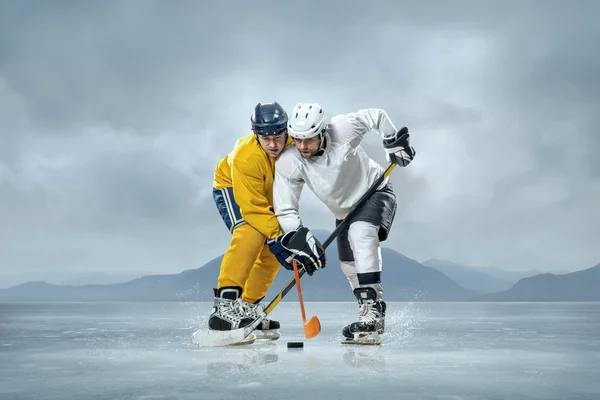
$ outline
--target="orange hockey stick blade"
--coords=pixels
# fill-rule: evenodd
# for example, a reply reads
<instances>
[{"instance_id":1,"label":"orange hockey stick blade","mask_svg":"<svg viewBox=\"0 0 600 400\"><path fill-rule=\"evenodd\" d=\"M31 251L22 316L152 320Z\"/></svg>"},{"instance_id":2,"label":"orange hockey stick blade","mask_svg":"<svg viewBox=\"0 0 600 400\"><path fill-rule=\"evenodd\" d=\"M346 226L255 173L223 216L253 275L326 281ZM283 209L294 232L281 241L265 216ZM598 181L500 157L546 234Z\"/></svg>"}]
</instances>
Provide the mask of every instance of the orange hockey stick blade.
<instances>
[{"instance_id":1,"label":"orange hockey stick blade","mask_svg":"<svg viewBox=\"0 0 600 400\"><path fill-rule=\"evenodd\" d=\"M310 320L306 323L305 321L304 326L305 337L308 338L313 338L317 336L320 332L321 331L321 327L319 319L316 316L312 316Z\"/></svg>"}]
</instances>

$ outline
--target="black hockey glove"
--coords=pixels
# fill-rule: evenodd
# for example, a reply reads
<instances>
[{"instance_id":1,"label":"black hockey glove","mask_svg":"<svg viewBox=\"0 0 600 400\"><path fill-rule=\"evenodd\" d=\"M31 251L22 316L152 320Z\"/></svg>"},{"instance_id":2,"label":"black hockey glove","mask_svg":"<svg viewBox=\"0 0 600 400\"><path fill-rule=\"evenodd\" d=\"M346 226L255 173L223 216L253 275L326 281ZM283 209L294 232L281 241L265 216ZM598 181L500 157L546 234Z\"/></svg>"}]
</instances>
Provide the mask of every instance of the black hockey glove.
<instances>
[{"instance_id":1,"label":"black hockey glove","mask_svg":"<svg viewBox=\"0 0 600 400\"><path fill-rule=\"evenodd\" d=\"M300 227L298 230L289 232L273 240L268 241L269 247L271 251L281 263L283 267L289 270L293 270L292 260L295 259L299 266L304 268L306 272L310 277L318 269L324 268L326 264L325 250L322 245L314 235L305 227Z\"/></svg>"},{"instance_id":2,"label":"black hockey glove","mask_svg":"<svg viewBox=\"0 0 600 400\"><path fill-rule=\"evenodd\" d=\"M307 274L310 276L318 269L326 268L326 259L325 250L317 238L311 233L309 229L305 227L301 227L297 231L289 240L288 247L292 252L297 263L303 266Z\"/></svg>"},{"instance_id":3,"label":"black hockey glove","mask_svg":"<svg viewBox=\"0 0 600 400\"><path fill-rule=\"evenodd\" d=\"M289 270L293 270L292 260L294 255L287 247L290 239L297 231L291 231L283 234L272 240L267 240L267 243L271 252L284 267Z\"/></svg>"},{"instance_id":4,"label":"black hockey glove","mask_svg":"<svg viewBox=\"0 0 600 400\"><path fill-rule=\"evenodd\" d=\"M391 163L392 162L404 167L408 165L414 159L416 152L409 142L409 138L410 136L407 127L402 127L395 135L388 137L383 140L383 145L386 152L386 160Z\"/></svg>"}]
</instances>

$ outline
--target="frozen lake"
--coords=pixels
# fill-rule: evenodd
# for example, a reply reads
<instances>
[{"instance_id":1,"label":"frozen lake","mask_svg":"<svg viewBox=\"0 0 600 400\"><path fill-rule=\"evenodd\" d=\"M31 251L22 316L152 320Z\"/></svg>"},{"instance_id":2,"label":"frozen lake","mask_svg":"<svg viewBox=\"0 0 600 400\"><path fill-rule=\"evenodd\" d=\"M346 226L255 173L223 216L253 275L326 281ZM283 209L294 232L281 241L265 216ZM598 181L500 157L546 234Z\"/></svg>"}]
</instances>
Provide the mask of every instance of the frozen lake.
<instances>
[{"instance_id":1,"label":"frozen lake","mask_svg":"<svg viewBox=\"0 0 600 400\"><path fill-rule=\"evenodd\" d=\"M408 399L544 399L600 399L600 303L389 303L384 344L380 346L339 345L342 327L356 317L356 303L306 303L307 318L316 314L322 323L322 332L314 339L304 339L299 305L295 302L282 302L270 315L282 323L281 340L233 348L199 348L190 343L190 336L199 324L205 327L211 303L0 303L0 400L43 399L79 400L90 399L122 400L195 399L311 399ZM286 341L305 341L304 349L287 349Z\"/></svg>"}]
</instances>

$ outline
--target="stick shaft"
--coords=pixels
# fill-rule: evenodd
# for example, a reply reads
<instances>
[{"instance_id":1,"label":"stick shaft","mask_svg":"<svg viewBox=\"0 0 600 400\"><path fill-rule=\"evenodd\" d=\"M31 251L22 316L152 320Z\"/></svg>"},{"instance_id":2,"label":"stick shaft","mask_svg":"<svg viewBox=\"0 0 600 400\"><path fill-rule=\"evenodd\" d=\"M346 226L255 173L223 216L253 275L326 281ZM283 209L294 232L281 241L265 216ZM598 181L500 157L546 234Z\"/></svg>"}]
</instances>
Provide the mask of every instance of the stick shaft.
<instances>
[{"instance_id":1,"label":"stick shaft","mask_svg":"<svg viewBox=\"0 0 600 400\"><path fill-rule=\"evenodd\" d=\"M301 311L303 324L306 324L306 318L305 311L302 294L300 283L300 277L298 271L296 260L293 260L293 263L295 278L298 294Z\"/></svg>"}]
</instances>

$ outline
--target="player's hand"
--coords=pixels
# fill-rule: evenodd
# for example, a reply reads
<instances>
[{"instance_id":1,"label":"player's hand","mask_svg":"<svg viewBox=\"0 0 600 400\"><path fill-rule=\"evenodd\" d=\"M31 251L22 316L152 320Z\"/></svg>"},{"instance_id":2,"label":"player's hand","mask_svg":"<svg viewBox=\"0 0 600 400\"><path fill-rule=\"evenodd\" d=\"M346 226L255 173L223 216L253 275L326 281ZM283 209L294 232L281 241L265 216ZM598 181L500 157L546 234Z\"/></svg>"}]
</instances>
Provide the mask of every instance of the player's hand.
<instances>
[{"instance_id":1,"label":"player's hand","mask_svg":"<svg viewBox=\"0 0 600 400\"><path fill-rule=\"evenodd\" d=\"M410 136L407 128L403 126L395 135L388 137L383 140L383 145L386 152L386 160L391 163L392 162L404 167L410 164L416 155L416 152L409 142Z\"/></svg>"},{"instance_id":2,"label":"player's hand","mask_svg":"<svg viewBox=\"0 0 600 400\"><path fill-rule=\"evenodd\" d=\"M297 230L288 232L272 240L267 241L271 252L274 254L283 267L289 270L293 270L293 260L295 259L299 266L304 268L309 277L318 269L324 268L326 264L325 250L322 245L307 227L302 227Z\"/></svg>"}]
</instances>

